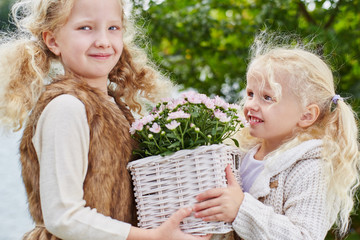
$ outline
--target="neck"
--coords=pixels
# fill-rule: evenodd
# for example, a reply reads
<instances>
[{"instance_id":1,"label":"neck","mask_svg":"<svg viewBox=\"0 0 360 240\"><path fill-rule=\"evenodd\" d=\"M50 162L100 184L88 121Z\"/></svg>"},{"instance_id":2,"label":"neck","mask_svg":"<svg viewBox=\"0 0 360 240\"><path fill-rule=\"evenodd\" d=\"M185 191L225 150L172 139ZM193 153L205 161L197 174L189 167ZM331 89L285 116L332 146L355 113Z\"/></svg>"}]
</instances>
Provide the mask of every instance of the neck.
<instances>
[{"instance_id":1,"label":"neck","mask_svg":"<svg viewBox=\"0 0 360 240\"><path fill-rule=\"evenodd\" d=\"M282 143L278 143L270 142L264 140L261 145L258 151L255 155L254 158L258 160L262 160L270 153L278 148L281 144Z\"/></svg>"},{"instance_id":2,"label":"neck","mask_svg":"<svg viewBox=\"0 0 360 240\"><path fill-rule=\"evenodd\" d=\"M74 76L75 77L84 80L90 86L99 90L105 94L108 95L107 87L107 83L108 81L107 77L95 78L86 78L71 72L72 71L66 71L66 75Z\"/></svg>"},{"instance_id":3,"label":"neck","mask_svg":"<svg viewBox=\"0 0 360 240\"><path fill-rule=\"evenodd\" d=\"M92 87L98 89L102 92L107 95L108 94L107 89L107 79L85 79L88 84Z\"/></svg>"}]
</instances>

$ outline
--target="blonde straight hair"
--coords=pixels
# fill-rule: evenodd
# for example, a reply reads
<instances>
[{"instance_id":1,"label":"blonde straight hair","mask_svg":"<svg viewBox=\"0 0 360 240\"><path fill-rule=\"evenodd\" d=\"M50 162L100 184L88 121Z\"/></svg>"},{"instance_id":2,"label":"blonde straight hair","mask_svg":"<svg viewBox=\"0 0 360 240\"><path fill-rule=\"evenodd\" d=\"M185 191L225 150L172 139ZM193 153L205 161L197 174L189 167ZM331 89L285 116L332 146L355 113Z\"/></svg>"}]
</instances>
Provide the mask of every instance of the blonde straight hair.
<instances>
[{"instance_id":1,"label":"blonde straight hair","mask_svg":"<svg viewBox=\"0 0 360 240\"><path fill-rule=\"evenodd\" d=\"M274 156L307 140L314 139L323 139L322 157L326 161L328 168L327 180L329 185L328 196L339 201L340 210L336 223L340 234L344 236L349 226L349 217L354 205L355 192L359 185L359 166L358 129L356 115L349 104L343 98L335 103L331 100L335 95L334 79L331 69L320 56L308 50L309 45L293 44L283 44L290 42L291 34L287 37L280 34L274 34L264 31L257 36L251 50L251 60L248 68L247 75L252 74L257 65L261 64L265 73L265 77L274 91L277 99L281 99L281 86L276 79L277 73L286 74L286 83L292 93L297 96L303 107L313 103L320 107L320 114L316 122L311 126L305 129L299 129L293 137L285 141L280 148L269 155ZM237 136L243 149L248 150L262 141L251 136L246 128Z\"/></svg>"}]
</instances>

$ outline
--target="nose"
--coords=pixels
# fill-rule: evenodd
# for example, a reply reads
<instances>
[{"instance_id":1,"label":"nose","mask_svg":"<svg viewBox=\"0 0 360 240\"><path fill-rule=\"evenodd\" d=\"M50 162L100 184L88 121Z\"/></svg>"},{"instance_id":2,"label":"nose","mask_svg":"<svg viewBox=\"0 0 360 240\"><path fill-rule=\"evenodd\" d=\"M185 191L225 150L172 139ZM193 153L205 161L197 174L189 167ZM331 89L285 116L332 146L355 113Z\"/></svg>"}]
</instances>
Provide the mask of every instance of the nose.
<instances>
[{"instance_id":1,"label":"nose","mask_svg":"<svg viewBox=\"0 0 360 240\"><path fill-rule=\"evenodd\" d=\"M248 111L255 111L255 112L259 110L259 104L256 98L249 99L249 98L245 101L244 108L245 109Z\"/></svg>"},{"instance_id":2,"label":"nose","mask_svg":"<svg viewBox=\"0 0 360 240\"><path fill-rule=\"evenodd\" d=\"M98 33L96 35L95 44L94 42L95 46L95 47L100 48L109 48L110 46L110 41L108 35L106 31L98 31Z\"/></svg>"}]
</instances>

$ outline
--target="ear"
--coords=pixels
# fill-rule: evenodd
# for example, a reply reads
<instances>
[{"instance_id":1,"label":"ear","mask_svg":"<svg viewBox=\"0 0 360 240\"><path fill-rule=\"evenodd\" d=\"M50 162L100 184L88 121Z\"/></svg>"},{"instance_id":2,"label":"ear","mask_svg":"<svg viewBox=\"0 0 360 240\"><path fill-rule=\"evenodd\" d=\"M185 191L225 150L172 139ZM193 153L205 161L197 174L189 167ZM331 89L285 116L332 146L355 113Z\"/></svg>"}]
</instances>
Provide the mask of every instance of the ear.
<instances>
[{"instance_id":1,"label":"ear","mask_svg":"<svg viewBox=\"0 0 360 240\"><path fill-rule=\"evenodd\" d=\"M49 31L46 31L42 33L42 37L44 42L47 46L49 50L55 54L56 56L60 56L60 52L61 53L58 45L56 41L55 34L53 32Z\"/></svg>"},{"instance_id":2,"label":"ear","mask_svg":"<svg viewBox=\"0 0 360 240\"><path fill-rule=\"evenodd\" d=\"M316 121L319 116L320 112L319 106L315 104L311 104L307 106L300 119L298 123L299 126L303 128L309 127L310 126Z\"/></svg>"}]
</instances>

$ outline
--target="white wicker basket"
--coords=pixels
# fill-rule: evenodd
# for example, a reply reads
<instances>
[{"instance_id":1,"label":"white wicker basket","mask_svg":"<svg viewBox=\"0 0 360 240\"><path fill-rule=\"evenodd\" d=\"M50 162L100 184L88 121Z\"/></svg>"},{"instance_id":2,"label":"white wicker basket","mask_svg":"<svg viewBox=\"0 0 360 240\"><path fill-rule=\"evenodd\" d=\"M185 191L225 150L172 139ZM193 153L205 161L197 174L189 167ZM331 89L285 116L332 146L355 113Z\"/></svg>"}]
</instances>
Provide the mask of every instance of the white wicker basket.
<instances>
[{"instance_id":1,"label":"white wicker basket","mask_svg":"<svg viewBox=\"0 0 360 240\"><path fill-rule=\"evenodd\" d=\"M132 175L139 223L139 227L144 228L154 228L160 225L173 213L182 207L191 206L196 203L195 196L204 191L213 188L226 187L225 169L228 163L231 165L236 177L239 181L238 160L240 152L238 148L221 144L219 145L202 146L192 150L181 150L169 156L154 156L148 157L131 162L128 165ZM196 235L201 235L210 233L217 234L230 232L232 229L230 224L222 222L207 222L189 215L180 226L183 231L189 233Z\"/></svg>"}]
</instances>

